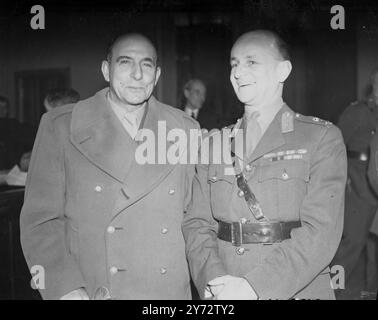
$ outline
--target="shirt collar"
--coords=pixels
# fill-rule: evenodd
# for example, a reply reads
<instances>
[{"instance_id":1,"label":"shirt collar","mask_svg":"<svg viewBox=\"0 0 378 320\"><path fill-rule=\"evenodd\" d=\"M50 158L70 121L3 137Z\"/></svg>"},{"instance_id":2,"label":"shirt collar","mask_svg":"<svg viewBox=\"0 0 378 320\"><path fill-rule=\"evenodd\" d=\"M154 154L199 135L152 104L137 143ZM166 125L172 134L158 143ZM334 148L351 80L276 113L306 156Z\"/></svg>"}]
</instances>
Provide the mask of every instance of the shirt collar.
<instances>
[{"instance_id":1,"label":"shirt collar","mask_svg":"<svg viewBox=\"0 0 378 320\"><path fill-rule=\"evenodd\" d=\"M112 109L120 120L122 121L123 118L127 118L136 117L137 121L138 126L141 122L144 115L145 110L146 106L144 105L141 107L133 111L128 111L123 107L118 104L111 99L110 98L109 91L108 91L106 96Z\"/></svg>"},{"instance_id":2,"label":"shirt collar","mask_svg":"<svg viewBox=\"0 0 378 320\"><path fill-rule=\"evenodd\" d=\"M273 120L278 112L284 104L282 97L280 97L273 102L265 106L261 109L250 107L251 114L256 111L259 113L257 120L262 130L263 134L269 126L270 124Z\"/></svg>"}]
</instances>

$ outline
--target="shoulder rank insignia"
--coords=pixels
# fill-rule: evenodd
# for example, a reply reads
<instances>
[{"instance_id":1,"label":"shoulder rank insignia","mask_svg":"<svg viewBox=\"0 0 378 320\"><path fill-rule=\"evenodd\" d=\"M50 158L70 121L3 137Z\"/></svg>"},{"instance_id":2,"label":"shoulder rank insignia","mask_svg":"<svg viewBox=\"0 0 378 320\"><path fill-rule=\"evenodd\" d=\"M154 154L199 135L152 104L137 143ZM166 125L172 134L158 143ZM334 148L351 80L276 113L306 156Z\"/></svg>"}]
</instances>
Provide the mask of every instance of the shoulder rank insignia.
<instances>
[{"instance_id":1,"label":"shoulder rank insignia","mask_svg":"<svg viewBox=\"0 0 378 320\"><path fill-rule=\"evenodd\" d=\"M307 123L311 123L316 124L323 125L327 127L331 127L332 125L333 124L329 121L324 120L317 117L305 116L302 115L298 113L296 113L295 116L296 119Z\"/></svg>"},{"instance_id":2,"label":"shoulder rank insignia","mask_svg":"<svg viewBox=\"0 0 378 320\"><path fill-rule=\"evenodd\" d=\"M294 129L293 118L294 118L292 113L288 111L287 111L283 113L281 119L281 131L282 133L286 133L294 131Z\"/></svg>"}]
</instances>

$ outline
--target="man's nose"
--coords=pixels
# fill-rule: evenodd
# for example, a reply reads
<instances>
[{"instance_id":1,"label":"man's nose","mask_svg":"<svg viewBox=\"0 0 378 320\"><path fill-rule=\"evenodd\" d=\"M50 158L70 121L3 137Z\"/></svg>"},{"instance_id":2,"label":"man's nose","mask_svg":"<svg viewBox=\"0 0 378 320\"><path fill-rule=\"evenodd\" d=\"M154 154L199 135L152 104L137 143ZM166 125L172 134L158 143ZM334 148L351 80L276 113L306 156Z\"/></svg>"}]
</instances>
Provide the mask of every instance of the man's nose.
<instances>
[{"instance_id":1,"label":"man's nose","mask_svg":"<svg viewBox=\"0 0 378 320\"><path fill-rule=\"evenodd\" d=\"M235 79L239 79L242 73L242 69L241 66L235 66L234 69L233 75Z\"/></svg>"},{"instance_id":2,"label":"man's nose","mask_svg":"<svg viewBox=\"0 0 378 320\"><path fill-rule=\"evenodd\" d=\"M142 69L140 65L139 64L135 64L132 71L131 76L136 80L140 80L143 76Z\"/></svg>"}]
</instances>

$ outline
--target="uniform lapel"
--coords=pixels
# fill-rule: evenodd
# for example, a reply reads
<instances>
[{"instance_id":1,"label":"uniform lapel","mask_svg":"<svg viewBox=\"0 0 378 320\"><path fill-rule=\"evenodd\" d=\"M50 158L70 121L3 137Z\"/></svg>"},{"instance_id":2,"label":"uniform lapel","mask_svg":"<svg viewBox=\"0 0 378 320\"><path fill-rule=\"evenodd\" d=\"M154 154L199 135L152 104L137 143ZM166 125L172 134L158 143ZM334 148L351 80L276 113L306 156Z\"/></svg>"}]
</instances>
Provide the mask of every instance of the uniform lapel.
<instances>
[{"instance_id":1,"label":"uniform lapel","mask_svg":"<svg viewBox=\"0 0 378 320\"><path fill-rule=\"evenodd\" d=\"M100 169L108 174L120 182L124 181L128 169L134 157L135 143L129 136L112 110L107 100L106 96L107 88L96 94L94 97L78 103L75 107L72 114L71 129L71 134L70 138L71 142L87 159Z\"/></svg>"}]
</instances>

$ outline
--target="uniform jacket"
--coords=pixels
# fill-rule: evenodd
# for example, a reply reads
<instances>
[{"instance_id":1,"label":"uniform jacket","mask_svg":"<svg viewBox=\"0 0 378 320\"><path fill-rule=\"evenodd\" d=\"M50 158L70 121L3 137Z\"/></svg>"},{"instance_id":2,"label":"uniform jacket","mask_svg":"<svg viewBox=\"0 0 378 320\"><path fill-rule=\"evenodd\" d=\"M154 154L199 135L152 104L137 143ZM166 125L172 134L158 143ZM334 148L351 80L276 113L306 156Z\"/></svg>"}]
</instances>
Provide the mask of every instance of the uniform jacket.
<instances>
[{"instance_id":1,"label":"uniform jacket","mask_svg":"<svg viewBox=\"0 0 378 320\"><path fill-rule=\"evenodd\" d=\"M372 187L376 194L378 194L378 134L375 134L372 139L370 143L370 157L368 171L368 177ZM378 216L376 213L371 227L370 231L377 235L378 235Z\"/></svg>"},{"instance_id":2,"label":"uniform jacket","mask_svg":"<svg viewBox=\"0 0 378 320\"><path fill-rule=\"evenodd\" d=\"M139 144L131 139L111 109L105 96L107 88L89 99L51 111L43 116L34 147L27 182L25 200L21 215L21 243L29 267L40 264L45 270L45 289L40 291L44 299L56 299L79 287L84 287L92 298L98 288L103 287L108 289L112 298L119 299L190 299L189 275L181 226L184 211L190 199L194 167L189 165L171 164L152 164L138 165L135 160L135 151ZM168 130L179 127L187 132L190 128L198 128L198 124L181 111L158 102L155 97L149 99L143 127L157 134L158 121L166 121ZM173 144L167 141L167 148Z\"/></svg>"},{"instance_id":3,"label":"uniform jacket","mask_svg":"<svg viewBox=\"0 0 378 320\"><path fill-rule=\"evenodd\" d=\"M184 219L183 226L187 253L192 276L200 294L203 295L206 283L218 276L228 274L246 278L261 299L317 298L322 299L333 299L334 295L330 285L330 270L328 266L335 253L340 241L343 226L344 194L347 173L345 148L340 131L330 123L319 119L296 114L285 104L275 117L246 163L244 173L250 187L259 202L266 217L270 220L288 221L301 220L302 226L291 231L291 238L271 245L257 244L244 244L244 254L238 254L238 248L228 242L217 239L218 221L236 222L243 218L252 222L256 222L243 197L239 194L235 176L226 173L225 168L230 167L224 163L219 164L199 165L193 185L193 200ZM212 138L213 149L224 140ZM231 143L225 143L228 148L232 148Z\"/></svg>"},{"instance_id":4,"label":"uniform jacket","mask_svg":"<svg viewBox=\"0 0 378 320\"><path fill-rule=\"evenodd\" d=\"M376 107L372 96L366 100L354 102L348 106L342 114L339 120L338 125L343 135L344 141L348 150L369 154L369 146L378 124L378 107ZM348 183L348 191L354 193L366 203L376 207L377 202L377 198L370 185L367 178L367 168L368 162L363 162L357 159L349 158L348 165L348 175L350 179L350 183Z\"/></svg>"}]
</instances>

